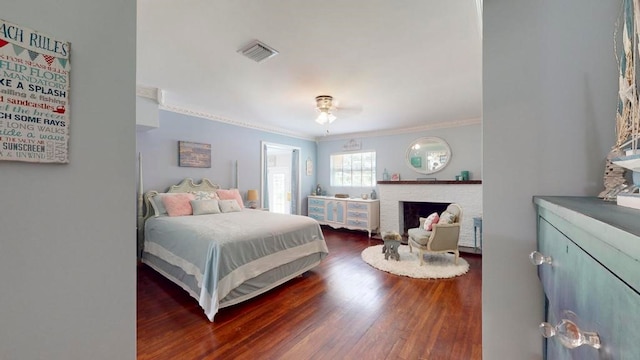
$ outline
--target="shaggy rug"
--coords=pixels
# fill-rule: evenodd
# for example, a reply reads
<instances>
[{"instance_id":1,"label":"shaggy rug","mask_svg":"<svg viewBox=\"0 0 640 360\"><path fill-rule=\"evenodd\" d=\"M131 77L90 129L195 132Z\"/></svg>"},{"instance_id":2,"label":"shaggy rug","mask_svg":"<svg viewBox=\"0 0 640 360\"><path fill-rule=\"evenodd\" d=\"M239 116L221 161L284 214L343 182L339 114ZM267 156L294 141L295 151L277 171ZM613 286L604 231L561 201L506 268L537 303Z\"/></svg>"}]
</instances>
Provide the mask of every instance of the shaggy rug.
<instances>
[{"instance_id":1,"label":"shaggy rug","mask_svg":"<svg viewBox=\"0 0 640 360\"><path fill-rule=\"evenodd\" d=\"M409 253L409 246L405 245L401 245L398 249L400 256L400 261L390 259L385 261L382 251L382 245L376 245L367 248L362 251L361 256L364 261L375 268L384 271L394 274L415 278L450 278L462 275L468 272L469 268L469 263L460 256L458 260L458 265L454 264L455 256L452 254L424 254L425 263L421 266L419 261L418 252L414 249L413 253Z\"/></svg>"}]
</instances>

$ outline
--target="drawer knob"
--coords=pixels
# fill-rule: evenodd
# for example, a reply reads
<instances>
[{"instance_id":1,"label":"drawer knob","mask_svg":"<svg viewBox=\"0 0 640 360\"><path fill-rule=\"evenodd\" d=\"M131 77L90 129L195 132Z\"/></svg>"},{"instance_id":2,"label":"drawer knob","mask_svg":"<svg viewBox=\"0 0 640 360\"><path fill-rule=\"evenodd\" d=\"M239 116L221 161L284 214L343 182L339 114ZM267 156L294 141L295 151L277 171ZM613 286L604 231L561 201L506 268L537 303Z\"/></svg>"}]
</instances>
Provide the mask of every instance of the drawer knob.
<instances>
[{"instance_id":1,"label":"drawer knob","mask_svg":"<svg viewBox=\"0 0 640 360\"><path fill-rule=\"evenodd\" d=\"M601 345L599 335L595 332L588 332L580 330L576 323L571 320L563 318L556 326L546 322L541 323L539 327L543 337L550 338L556 336L564 347L571 349L584 345L590 346L596 349L600 349Z\"/></svg>"},{"instance_id":2,"label":"drawer knob","mask_svg":"<svg viewBox=\"0 0 640 360\"><path fill-rule=\"evenodd\" d=\"M550 256L546 256L541 253L537 251L533 251L529 256L531 263L538 266L546 263L547 264L551 265L552 263L552 259Z\"/></svg>"}]
</instances>

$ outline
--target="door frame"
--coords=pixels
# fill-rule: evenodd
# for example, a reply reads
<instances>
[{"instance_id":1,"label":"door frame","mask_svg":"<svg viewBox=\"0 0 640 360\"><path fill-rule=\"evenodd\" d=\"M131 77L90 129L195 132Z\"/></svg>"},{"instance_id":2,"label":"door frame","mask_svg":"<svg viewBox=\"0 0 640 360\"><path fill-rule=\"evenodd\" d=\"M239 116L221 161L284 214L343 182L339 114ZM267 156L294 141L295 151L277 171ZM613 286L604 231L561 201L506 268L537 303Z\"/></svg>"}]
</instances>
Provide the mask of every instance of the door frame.
<instances>
[{"instance_id":1,"label":"door frame","mask_svg":"<svg viewBox=\"0 0 640 360\"><path fill-rule=\"evenodd\" d=\"M265 166L265 147L270 148L281 150L287 150L292 152L297 149L299 156L298 160L299 166L295 170L298 185L297 189L296 204L296 208L297 210L296 215L301 215L301 172L300 167L301 161L301 148L294 146L276 143L261 141L261 157L260 188L263 195L260 200L261 206L262 208L266 208L266 205L264 201L265 197L264 195L266 190L264 181L266 169Z\"/></svg>"}]
</instances>

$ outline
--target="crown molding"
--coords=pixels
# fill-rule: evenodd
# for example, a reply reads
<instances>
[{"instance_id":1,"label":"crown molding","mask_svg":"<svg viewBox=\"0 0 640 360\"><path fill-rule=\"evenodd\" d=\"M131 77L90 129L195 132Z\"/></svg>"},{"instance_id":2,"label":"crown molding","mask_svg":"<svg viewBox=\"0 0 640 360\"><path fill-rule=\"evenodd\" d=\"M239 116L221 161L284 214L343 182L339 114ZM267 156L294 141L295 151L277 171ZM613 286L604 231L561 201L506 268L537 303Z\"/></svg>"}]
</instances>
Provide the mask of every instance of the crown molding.
<instances>
[{"instance_id":1,"label":"crown molding","mask_svg":"<svg viewBox=\"0 0 640 360\"><path fill-rule=\"evenodd\" d=\"M347 140L353 138L359 138L374 137L395 135L419 132L437 129L449 128L453 128L474 125L481 124L481 118L475 118L473 119L468 119L428 124L417 127L393 129L378 131L355 133L336 135L329 135L315 138L316 142L340 140Z\"/></svg>"},{"instance_id":2,"label":"crown molding","mask_svg":"<svg viewBox=\"0 0 640 360\"><path fill-rule=\"evenodd\" d=\"M154 87L150 87L138 84L136 87L136 96L147 98L153 100L159 104L164 104L164 96L165 98L164 90Z\"/></svg>"},{"instance_id":3,"label":"crown molding","mask_svg":"<svg viewBox=\"0 0 640 360\"><path fill-rule=\"evenodd\" d=\"M461 127L466 126L481 124L480 118L444 122L423 125L418 127L405 128L366 132L334 135L313 136L260 125L233 120L206 112L192 110L182 106L172 105L160 104L159 109L185 115L192 116L237 126L305 140L320 142L339 140L349 140L355 138L360 138L384 136L394 135L419 132L437 129Z\"/></svg>"},{"instance_id":4,"label":"crown molding","mask_svg":"<svg viewBox=\"0 0 640 360\"><path fill-rule=\"evenodd\" d=\"M191 110L184 107L173 105L159 105L160 109L185 115L192 116L237 126L286 136L305 140L316 141L315 137L299 133L283 130L279 128L275 128L238 121L226 118L205 112Z\"/></svg>"}]
</instances>

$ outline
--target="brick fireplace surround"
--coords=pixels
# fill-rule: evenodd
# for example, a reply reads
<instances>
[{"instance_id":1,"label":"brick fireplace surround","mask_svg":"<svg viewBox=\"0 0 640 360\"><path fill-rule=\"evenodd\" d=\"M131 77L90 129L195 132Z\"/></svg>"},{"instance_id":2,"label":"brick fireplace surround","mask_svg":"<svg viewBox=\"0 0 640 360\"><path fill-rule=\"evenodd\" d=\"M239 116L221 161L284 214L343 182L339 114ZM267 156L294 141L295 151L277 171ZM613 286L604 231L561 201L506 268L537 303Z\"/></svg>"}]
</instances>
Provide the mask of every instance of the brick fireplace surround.
<instances>
[{"instance_id":1,"label":"brick fireplace surround","mask_svg":"<svg viewBox=\"0 0 640 360\"><path fill-rule=\"evenodd\" d=\"M394 231L403 232L401 221L402 211L401 202L423 202L446 203L457 203L462 207L463 213L459 243L461 246L474 247L474 239L473 217L481 217L482 211L482 180L456 181L441 181L381 181L377 182L380 202L380 231Z\"/></svg>"}]
</instances>

